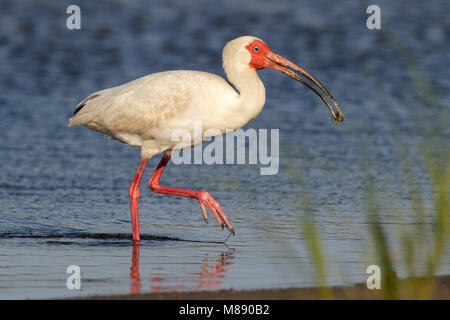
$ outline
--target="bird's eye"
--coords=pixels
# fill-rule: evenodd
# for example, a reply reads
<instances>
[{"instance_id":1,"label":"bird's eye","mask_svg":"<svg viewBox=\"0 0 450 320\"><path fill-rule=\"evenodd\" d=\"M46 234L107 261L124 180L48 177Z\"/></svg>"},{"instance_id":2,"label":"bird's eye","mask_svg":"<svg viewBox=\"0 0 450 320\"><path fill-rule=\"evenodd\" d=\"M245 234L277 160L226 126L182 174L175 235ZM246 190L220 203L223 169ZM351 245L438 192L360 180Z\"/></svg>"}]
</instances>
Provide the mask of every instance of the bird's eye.
<instances>
[{"instance_id":1,"label":"bird's eye","mask_svg":"<svg viewBox=\"0 0 450 320\"><path fill-rule=\"evenodd\" d=\"M256 45L253 49L254 52L259 52L260 48L257 46Z\"/></svg>"}]
</instances>

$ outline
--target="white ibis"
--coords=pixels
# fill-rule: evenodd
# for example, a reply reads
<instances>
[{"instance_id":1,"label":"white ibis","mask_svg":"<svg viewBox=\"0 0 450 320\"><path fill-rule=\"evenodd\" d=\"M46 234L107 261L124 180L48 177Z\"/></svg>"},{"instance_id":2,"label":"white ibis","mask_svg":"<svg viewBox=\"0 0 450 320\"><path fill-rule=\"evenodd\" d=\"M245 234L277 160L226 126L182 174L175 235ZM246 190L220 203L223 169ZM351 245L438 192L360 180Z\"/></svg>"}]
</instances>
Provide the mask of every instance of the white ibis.
<instances>
[{"instance_id":1,"label":"white ibis","mask_svg":"<svg viewBox=\"0 0 450 320\"><path fill-rule=\"evenodd\" d=\"M282 72L306 85L312 90L325 102L337 124L345 120L340 107L325 87L307 72L293 63L273 52L263 40L249 36L243 36L228 42L223 50L223 68L228 79L235 89L224 79L218 75L204 72L183 70L162 72L148 75L122 85L93 93L77 105L73 116L69 121L69 126L82 125L105 134L124 143L141 148L141 161L136 174L129 188L129 195L132 221L133 241L140 241L138 214L139 186L146 166L149 160L159 153L165 153L150 179L148 185L156 193L167 194L195 198L199 201L203 217L208 222L205 206L211 210L223 230L225 225L233 235L234 230L219 204L208 192L190 190L161 186L159 181L173 151L193 146L203 141L192 141L187 145L180 147L179 141L171 139L173 130L183 129L193 133L194 122L201 121L203 132L209 129L218 129L223 136L228 130L241 128L260 113L265 103L265 88L256 71L265 68L271 68ZM335 112L326 97L335 105Z\"/></svg>"}]
</instances>

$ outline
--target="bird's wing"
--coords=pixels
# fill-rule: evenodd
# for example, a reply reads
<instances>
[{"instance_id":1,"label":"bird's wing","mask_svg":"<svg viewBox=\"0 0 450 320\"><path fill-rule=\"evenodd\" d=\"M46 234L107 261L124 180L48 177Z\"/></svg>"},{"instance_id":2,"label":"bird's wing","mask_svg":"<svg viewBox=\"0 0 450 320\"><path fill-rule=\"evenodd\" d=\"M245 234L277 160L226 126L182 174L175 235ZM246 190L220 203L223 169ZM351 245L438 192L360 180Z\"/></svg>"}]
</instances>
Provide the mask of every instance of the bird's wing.
<instances>
[{"instance_id":1,"label":"bird's wing","mask_svg":"<svg viewBox=\"0 0 450 320\"><path fill-rule=\"evenodd\" d=\"M161 120L165 120L178 113L190 105L202 103L198 100L212 93L210 92L202 92L212 87L231 90L236 94L223 78L214 74L196 71L178 70L152 74L118 86L93 93L77 105L74 116L69 121L69 126L84 124L102 132L119 131L140 134L145 127L154 126Z\"/></svg>"}]
</instances>

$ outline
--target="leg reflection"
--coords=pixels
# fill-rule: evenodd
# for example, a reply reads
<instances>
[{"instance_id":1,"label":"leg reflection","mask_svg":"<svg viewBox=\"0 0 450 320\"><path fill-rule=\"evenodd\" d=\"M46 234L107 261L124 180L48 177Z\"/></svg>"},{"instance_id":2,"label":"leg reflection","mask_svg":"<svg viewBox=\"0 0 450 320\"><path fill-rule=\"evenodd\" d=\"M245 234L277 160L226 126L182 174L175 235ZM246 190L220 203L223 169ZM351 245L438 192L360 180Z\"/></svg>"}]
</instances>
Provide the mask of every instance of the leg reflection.
<instances>
[{"instance_id":1,"label":"leg reflection","mask_svg":"<svg viewBox=\"0 0 450 320\"><path fill-rule=\"evenodd\" d=\"M234 252L234 247L225 252L221 252L218 258L206 257L202 259L202 263L200 267L201 271L196 273L189 273L179 276L175 276L172 274L164 273L164 270L151 273L150 284L150 291L155 293L155 292L196 290L209 288L210 289L222 284L228 270L228 268L232 263Z\"/></svg>"},{"instance_id":2,"label":"leg reflection","mask_svg":"<svg viewBox=\"0 0 450 320\"><path fill-rule=\"evenodd\" d=\"M218 286L223 283L223 278L226 278L226 272L228 271L228 267L232 264L231 260L233 257L234 249L230 249L226 252L221 252L220 257L212 260L212 264L209 263L208 258L203 259L204 264L201 266L202 272L200 272L200 277L201 279L200 283L199 288L209 288L213 287Z\"/></svg>"},{"instance_id":3,"label":"leg reflection","mask_svg":"<svg viewBox=\"0 0 450 320\"><path fill-rule=\"evenodd\" d=\"M140 246L138 242L133 242L132 257L132 264L130 270L131 283L130 286L130 292L133 294L139 294L140 292L141 286L139 270L139 256Z\"/></svg>"},{"instance_id":4,"label":"leg reflection","mask_svg":"<svg viewBox=\"0 0 450 320\"><path fill-rule=\"evenodd\" d=\"M154 293L157 292L178 291L212 289L222 284L227 276L228 269L232 264L232 260L234 257L234 247L220 253L218 258L214 258L206 256L202 259L202 263L200 267L200 272L189 272L179 275L173 275L178 272L165 272L163 268L156 268L150 275L150 292ZM134 241L132 249L132 261L130 269L130 294L141 294L141 282L139 269L140 249L140 244Z\"/></svg>"}]
</instances>

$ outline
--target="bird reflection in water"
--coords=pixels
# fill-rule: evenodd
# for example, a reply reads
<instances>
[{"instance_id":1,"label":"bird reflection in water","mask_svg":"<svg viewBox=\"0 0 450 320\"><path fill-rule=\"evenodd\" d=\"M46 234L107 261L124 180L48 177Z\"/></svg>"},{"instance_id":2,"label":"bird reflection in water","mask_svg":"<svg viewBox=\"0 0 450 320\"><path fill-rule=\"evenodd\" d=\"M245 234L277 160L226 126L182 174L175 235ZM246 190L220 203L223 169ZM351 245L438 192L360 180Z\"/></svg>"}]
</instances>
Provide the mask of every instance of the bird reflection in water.
<instances>
[{"instance_id":1,"label":"bird reflection in water","mask_svg":"<svg viewBox=\"0 0 450 320\"><path fill-rule=\"evenodd\" d=\"M164 274L163 270L157 273L150 273L150 292L176 291L183 290L187 290L210 289L218 286L223 283L223 279L227 277L226 274L234 256L234 248L227 248L227 250L221 252L218 258L206 257L202 258L202 262L199 272L188 273L184 276L179 277L175 277L171 274ZM132 252L132 264L130 270L130 292L133 294L140 294L142 286L139 270L139 263L140 245L134 242Z\"/></svg>"},{"instance_id":2,"label":"bird reflection in water","mask_svg":"<svg viewBox=\"0 0 450 320\"><path fill-rule=\"evenodd\" d=\"M139 265L140 245L137 243L133 243L132 256L132 264L130 270L131 283L130 288L130 292L133 294L139 294L140 292L141 284L139 270Z\"/></svg>"}]
</instances>

